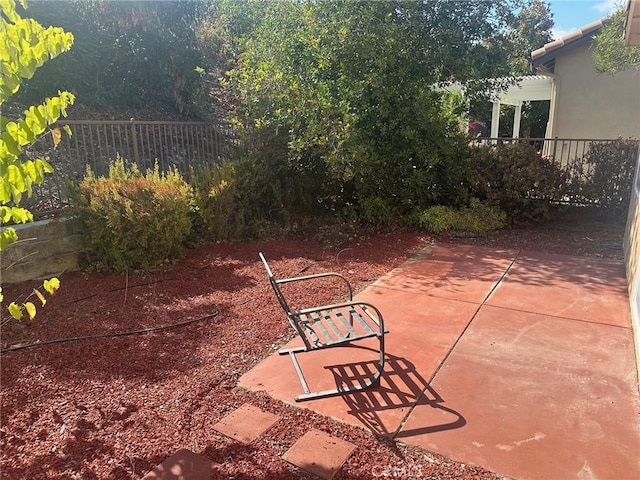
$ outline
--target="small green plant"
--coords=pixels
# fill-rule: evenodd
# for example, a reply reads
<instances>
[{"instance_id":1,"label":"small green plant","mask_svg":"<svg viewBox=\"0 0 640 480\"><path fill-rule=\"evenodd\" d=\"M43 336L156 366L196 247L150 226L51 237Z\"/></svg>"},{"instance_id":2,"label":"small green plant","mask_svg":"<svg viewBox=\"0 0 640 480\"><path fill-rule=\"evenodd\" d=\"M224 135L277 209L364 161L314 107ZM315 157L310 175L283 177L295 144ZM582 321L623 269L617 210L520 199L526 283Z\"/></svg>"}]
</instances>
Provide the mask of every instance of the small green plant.
<instances>
[{"instance_id":1,"label":"small green plant","mask_svg":"<svg viewBox=\"0 0 640 480\"><path fill-rule=\"evenodd\" d=\"M497 207L493 206L486 202L482 202L475 198L470 201L470 206L457 209L446 206L436 206L426 209L419 217L418 221L420 227L429 232L434 233L442 233L450 231L454 231L476 233L483 233L504 228L506 225L507 217L505 213Z\"/></svg>"},{"instance_id":2,"label":"small green plant","mask_svg":"<svg viewBox=\"0 0 640 480\"><path fill-rule=\"evenodd\" d=\"M177 258L182 255L182 246L191 229L190 212L192 208L192 189L176 170L161 174L157 166L143 175L135 164L127 166L122 158L118 157L110 166L108 178L95 176L90 169L81 183L71 191L75 212L85 226L85 251L88 263L99 270L121 273L132 270L148 270L160 262Z\"/></svg>"},{"instance_id":3,"label":"small green plant","mask_svg":"<svg viewBox=\"0 0 640 480\"><path fill-rule=\"evenodd\" d=\"M390 225L394 217L393 211L388 202L378 196L364 198L360 203L360 220L368 224L378 226L383 226Z\"/></svg>"}]
</instances>

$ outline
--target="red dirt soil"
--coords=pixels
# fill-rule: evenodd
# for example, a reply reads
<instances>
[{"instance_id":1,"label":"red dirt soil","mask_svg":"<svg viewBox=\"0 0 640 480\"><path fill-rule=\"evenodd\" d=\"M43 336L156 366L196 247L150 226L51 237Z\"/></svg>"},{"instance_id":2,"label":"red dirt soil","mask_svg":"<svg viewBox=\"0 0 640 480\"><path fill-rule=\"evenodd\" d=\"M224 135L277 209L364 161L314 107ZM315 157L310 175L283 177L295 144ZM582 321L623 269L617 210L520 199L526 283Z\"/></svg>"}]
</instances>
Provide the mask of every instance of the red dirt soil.
<instances>
[{"instance_id":1,"label":"red dirt soil","mask_svg":"<svg viewBox=\"0 0 640 480\"><path fill-rule=\"evenodd\" d=\"M621 252L610 245L621 241L623 229L595 223L570 235L564 222L559 229L544 227L471 238L437 238L414 233L361 236L352 228L341 236L334 230L323 231L313 240L282 239L266 242L205 245L186 252L185 257L162 271L143 275L107 275L78 272L61 275L62 288L32 320L2 328L2 348L66 338L117 333L194 320L189 324L150 333L68 341L1 353L0 479L138 479L177 450L185 447L218 463L219 478L250 479L313 478L283 461L280 457L308 431L315 428L357 445L355 452L337 474L335 479L367 479L386 475L404 479L419 472L423 479L494 479L500 477L481 468L457 463L436 455L373 436L369 432L275 400L263 394L249 393L236 388L238 378L291 337L291 330L270 289L258 252L264 252L277 276L292 276L332 270L344 274L358 291L405 260L409 254L434 241L450 241L620 258ZM231 441L213 430L214 423L246 402L283 417L280 422L248 446ZM339 285L322 283L298 289L290 285L286 294L300 302L319 304L339 299ZM31 291L36 282L5 287L5 298L10 299Z\"/></svg>"}]
</instances>

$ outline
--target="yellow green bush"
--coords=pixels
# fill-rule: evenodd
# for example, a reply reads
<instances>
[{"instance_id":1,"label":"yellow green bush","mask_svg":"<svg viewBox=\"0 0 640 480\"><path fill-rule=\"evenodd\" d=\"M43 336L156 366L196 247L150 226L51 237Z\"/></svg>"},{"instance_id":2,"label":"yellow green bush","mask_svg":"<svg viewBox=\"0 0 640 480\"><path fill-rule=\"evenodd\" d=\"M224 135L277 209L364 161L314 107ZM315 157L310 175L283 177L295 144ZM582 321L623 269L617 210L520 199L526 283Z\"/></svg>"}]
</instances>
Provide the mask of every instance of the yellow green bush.
<instances>
[{"instance_id":1,"label":"yellow green bush","mask_svg":"<svg viewBox=\"0 0 640 480\"><path fill-rule=\"evenodd\" d=\"M80 184L71 193L75 213L85 226L85 253L88 264L101 271L122 272L134 270L149 270L161 262L181 257L183 250L183 244L191 230L192 189L176 170L161 174L157 166L143 175L135 164L127 166L122 158L118 157L110 166L108 177L96 177L90 169Z\"/></svg>"}]
</instances>

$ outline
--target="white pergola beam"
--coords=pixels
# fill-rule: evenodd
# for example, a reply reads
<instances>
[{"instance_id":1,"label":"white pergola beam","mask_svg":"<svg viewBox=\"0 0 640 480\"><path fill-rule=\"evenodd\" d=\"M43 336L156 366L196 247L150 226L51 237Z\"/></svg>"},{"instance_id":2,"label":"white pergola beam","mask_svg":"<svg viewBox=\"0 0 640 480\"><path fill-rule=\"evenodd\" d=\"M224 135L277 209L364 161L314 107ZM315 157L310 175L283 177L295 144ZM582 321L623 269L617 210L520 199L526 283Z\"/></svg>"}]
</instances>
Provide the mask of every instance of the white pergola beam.
<instances>
[{"instance_id":1,"label":"white pergola beam","mask_svg":"<svg viewBox=\"0 0 640 480\"><path fill-rule=\"evenodd\" d=\"M553 77L542 75L533 75L511 79L515 80L516 84L509 86L506 90L494 92L492 96L493 100L493 106L491 124L491 138L498 138L499 132L500 104L512 105L516 107L515 112L513 130L513 138L518 138L520 131L521 115L523 102L548 100L552 99L553 86L555 81ZM436 87L442 90L465 93L462 85L458 82L454 82ZM495 83L500 83L506 79L495 79L501 81Z\"/></svg>"}]
</instances>

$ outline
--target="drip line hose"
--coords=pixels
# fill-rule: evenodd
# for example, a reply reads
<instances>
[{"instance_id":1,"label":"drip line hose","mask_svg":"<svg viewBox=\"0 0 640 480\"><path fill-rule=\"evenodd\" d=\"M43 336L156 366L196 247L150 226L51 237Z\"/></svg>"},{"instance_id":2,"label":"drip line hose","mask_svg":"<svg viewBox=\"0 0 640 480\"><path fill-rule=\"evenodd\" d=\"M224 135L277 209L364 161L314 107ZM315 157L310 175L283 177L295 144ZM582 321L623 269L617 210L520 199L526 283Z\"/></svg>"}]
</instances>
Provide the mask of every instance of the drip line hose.
<instances>
[{"instance_id":1,"label":"drip line hose","mask_svg":"<svg viewBox=\"0 0 640 480\"><path fill-rule=\"evenodd\" d=\"M174 280L174 278L172 277L142 283L117 287L103 291L94 293L68 301L63 305L75 303L91 298L104 293L110 293L123 290L140 287L152 285L163 282L168 281Z\"/></svg>"},{"instance_id":2,"label":"drip line hose","mask_svg":"<svg viewBox=\"0 0 640 480\"><path fill-rule=\"evenodd\" d=\"M218 316L220 312L216 312L211 314L188 320L172 324L168 324L144 329L130 331L111 333L107 333L85 336L63 338L41 342L39 341L22 345L18 345L0 350L0 354L10 352L54 344L76 341L96 339L128 336L155 332L157 331L180 327Z\"/></svg>"}]
</instances>

